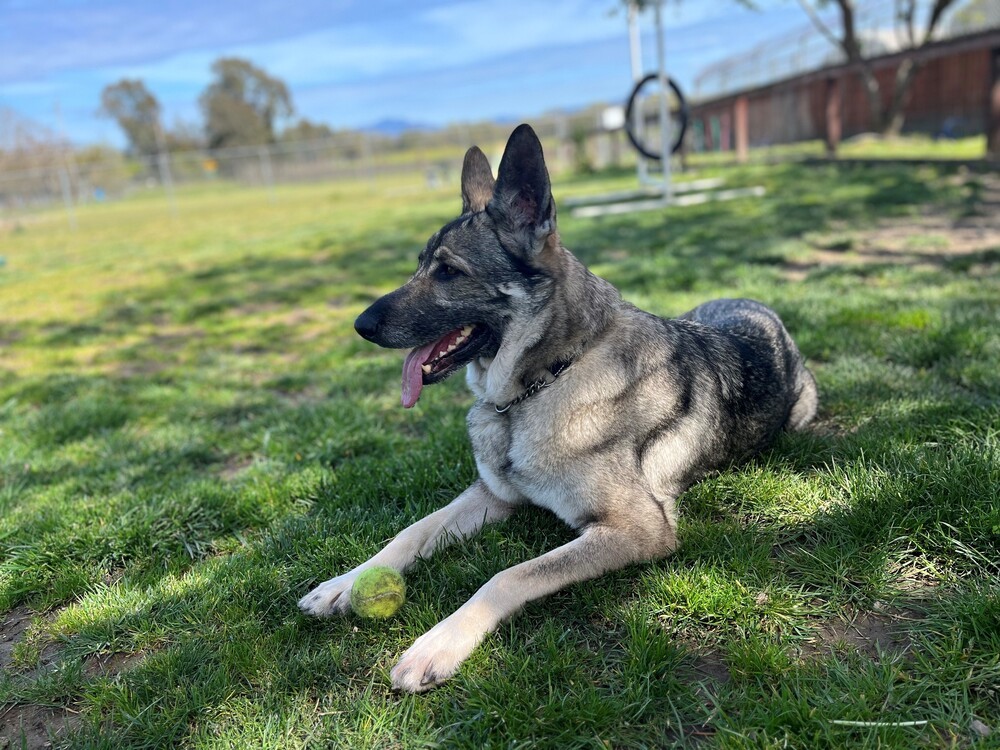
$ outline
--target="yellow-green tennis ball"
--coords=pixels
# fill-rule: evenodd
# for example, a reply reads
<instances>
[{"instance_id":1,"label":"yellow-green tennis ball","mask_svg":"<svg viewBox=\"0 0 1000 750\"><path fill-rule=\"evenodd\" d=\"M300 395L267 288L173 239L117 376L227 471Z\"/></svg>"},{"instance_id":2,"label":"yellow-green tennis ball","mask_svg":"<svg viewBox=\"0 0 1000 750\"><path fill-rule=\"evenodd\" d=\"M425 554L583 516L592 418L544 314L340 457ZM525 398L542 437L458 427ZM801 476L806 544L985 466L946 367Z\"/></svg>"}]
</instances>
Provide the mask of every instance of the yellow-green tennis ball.
<instances>
[{"instance_id":1,"label":"yellow-green tennis ball","mask_svg":"<svg viewBox=\"0 0 1000 750\"><path fill-rule=\"evenodd\" d=\"M395 569L385 566L376 566L360 573L352 586L350 602L355 613L364 618L387 618L393 616L402 605L405 599L405 583L401 575Z\"/></svg>"}]
</instances>

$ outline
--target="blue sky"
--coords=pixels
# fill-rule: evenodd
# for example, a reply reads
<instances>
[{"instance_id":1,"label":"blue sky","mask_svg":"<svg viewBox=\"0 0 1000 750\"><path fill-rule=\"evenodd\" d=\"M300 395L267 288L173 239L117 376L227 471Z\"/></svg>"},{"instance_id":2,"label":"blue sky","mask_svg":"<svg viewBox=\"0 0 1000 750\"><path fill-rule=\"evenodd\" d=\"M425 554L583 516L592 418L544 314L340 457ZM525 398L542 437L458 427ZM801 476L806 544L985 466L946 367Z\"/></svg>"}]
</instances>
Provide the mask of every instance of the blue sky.
<instances>
[{"instance_id":1,"label":"blue sky","mask_svg":"<svg viewBox=\"0 0 1000 750\"><path fill-rule=\"evenodd\" d=\"M124 77L141 78L163 104L167 123L198 120L197 97L210 81L210 62L222 55L242 56L289 83L298 115L336 127L361 127L392 117L433 125L498 117L528 118L548 110L623 99L630 82L626 21L615 0L175 0L0 0L0 107L8 107L79 142L123 143L115 123L97 116L101 88ZM696 73L706 65L806 22L801 11L791 0L763 0L760 11L748 11L732 0L687 0L666 8L668 70L689 90ZM652 37L647 34L644 52L648 68L655 62ZM646 15L643 29L652 29L651 14Z\"/></svg>"}]
</instances>

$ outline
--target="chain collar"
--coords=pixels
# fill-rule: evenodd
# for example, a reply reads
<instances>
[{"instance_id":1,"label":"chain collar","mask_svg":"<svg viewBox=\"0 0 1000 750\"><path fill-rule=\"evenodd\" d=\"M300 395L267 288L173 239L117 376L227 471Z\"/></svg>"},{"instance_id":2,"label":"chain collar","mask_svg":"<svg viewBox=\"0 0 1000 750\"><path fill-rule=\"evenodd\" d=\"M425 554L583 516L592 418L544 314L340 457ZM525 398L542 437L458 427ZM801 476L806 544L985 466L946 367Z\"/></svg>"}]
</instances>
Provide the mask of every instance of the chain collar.
<instances>
[{"instance_id":1,"label":"chain collar","mask_svg":"<svg viewBox=\"0 0 1000 750\"><path fill-rule=\"evenodd\" d=\"M522 394L502 407L499 405L494 405L497 413L505 413L512 407L524 401L555 382L556 378L568 369L572 362L557 362L550 369L552 380L546 381L543 377L531 383Z\"/></svg>"}]
</instances>

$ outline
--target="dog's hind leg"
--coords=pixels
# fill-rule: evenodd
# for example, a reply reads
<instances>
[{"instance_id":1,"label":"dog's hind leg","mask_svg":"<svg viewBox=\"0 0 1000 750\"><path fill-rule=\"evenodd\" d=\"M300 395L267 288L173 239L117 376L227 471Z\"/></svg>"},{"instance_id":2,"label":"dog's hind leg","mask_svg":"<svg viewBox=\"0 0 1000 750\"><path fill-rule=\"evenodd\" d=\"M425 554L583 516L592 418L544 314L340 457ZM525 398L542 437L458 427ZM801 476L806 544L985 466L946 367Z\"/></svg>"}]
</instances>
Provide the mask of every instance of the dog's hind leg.
<instances>
[{"instance_id":1,"label":"dog's hind leg","mask_svg":"<svg viewBox=\"0 0 1000 750\"><path fill-rule=\"evenodd\" d=\"M418 639L404 654L391 673L393 688L409 692L420 692L431 688L452 676L481 640L501 622L519 610L528 602L551 594L569 585L597 577L607 572L633 563L667 556L675 546L674 529L657 527L654 533L644 528L591 524L577 539L545 554L498 573L458 610Z\"/></svg>"},{"instance_id":2,"label":"dog's hind leg","mask_svg":"<svg viewBox=\"0 0 1000 750\"><path fill-rule=\"evenodd\" d=\"M800 365L796 386L796 400L792 407L785 427L792 432L804 429L813 419L817 413L819 397L815 378L809 370Z\"/></svg>"},{"instance_id":3,"label":"dog's hind leg","mask_svg":"<svg viewBox=\"0 0 1000 750\"><path fill-rule=\"evenodd\" d=\"M357 576L365 569L375 566L389 566L401 572L411 566L417 559L430 557L437 548L476 534L484 525L505 519L512 513L514 506L501 500L490 491L482 480L478 480L448 505L411 525L401 532L379 553L347 573L324 582L316 587L299 601L299 608L311 615L329 615L347 612L350 606L350 590Z\"/></svg>"}]
</instances>

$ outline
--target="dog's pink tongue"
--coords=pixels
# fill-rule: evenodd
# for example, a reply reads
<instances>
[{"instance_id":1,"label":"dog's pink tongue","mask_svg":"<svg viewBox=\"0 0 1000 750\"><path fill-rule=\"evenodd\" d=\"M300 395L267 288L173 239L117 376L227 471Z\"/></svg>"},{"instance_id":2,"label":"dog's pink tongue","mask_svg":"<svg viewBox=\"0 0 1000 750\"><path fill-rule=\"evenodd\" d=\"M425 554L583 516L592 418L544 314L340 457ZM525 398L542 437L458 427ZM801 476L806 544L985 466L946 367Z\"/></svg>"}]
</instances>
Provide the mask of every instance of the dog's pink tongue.
<instances>
[{"instance_id":1,"label":"dog's pink tongue","mask_svg":"<svg viewBox=\"0 0 1000 750\"><path fill-rule=\"evenodd\" d=\"M422 380L423 376L421 368L433 350L437 342L436 341L413 350L406 356L402 371L401 401L404 408L411 408L419 399L423 384Z\"/></svg>"}]
</instances>

